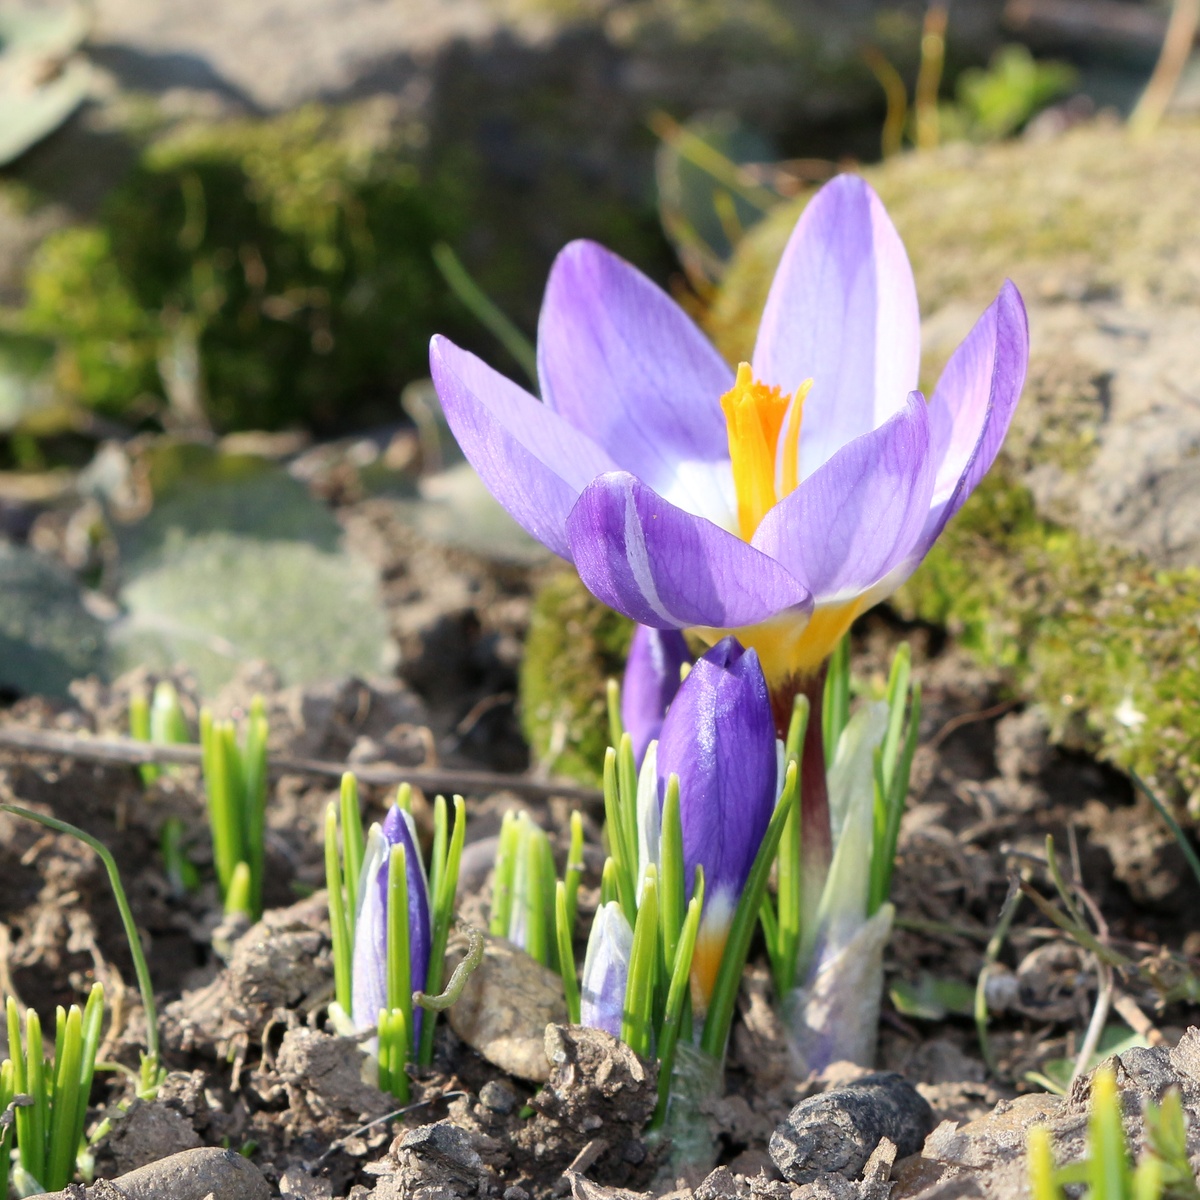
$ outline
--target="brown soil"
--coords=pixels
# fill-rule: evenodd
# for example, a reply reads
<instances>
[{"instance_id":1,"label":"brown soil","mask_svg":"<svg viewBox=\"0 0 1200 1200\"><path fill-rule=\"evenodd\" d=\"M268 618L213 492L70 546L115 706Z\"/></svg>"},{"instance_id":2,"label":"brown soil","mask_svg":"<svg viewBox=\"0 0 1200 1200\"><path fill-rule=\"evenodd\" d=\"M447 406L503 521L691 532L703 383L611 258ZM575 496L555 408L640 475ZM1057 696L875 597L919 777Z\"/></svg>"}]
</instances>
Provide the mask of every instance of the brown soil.
<instances>
[{"instance_id":1,"label":"brown soil","mask_svg":"<svg viewBox=\"0 0 1200 1200\"><path fill-rule=\"evenodd\" d=\"M269 810L267 916L249 933L223 927L212 882L198 773L181 768L144 790L134 770L3 750L0 754L0 797L77 823L113 848L150 954L171 1077L154 1104L128 1104L122 1076L98 1075L93 1112L119 1118L95 1150L101 1175L116 1175L197 1145L243 1147L282 1196L596 1196L611 1188L670 1190L657 1172L664 1151L641 1131L653 1104L653 1077L624 1050L566 1029L554 1033L571 1078L558 1073L543 1092L492 1067L440 1022L434 1068L417 1074L414 1101L403 1114L361 1077L355 1045L326 1031L324 1016L332 985L319 831L331 788L306 776L278 779ZM989 975L991 1069L985 1063L968 1005L1013 876L1023 876L1046 897L1054 893L1044 865L1048 834L1104 924L1106 942L1135 961L1149 960L1195 948L1199 888L1170 833L1114 772L1049 745L1042 724L932 629L902 628L886 612L867 617L856 630L854 670L880 674L900 636L911 640L926 699L895 884L898 924L887 958L888 983L958 992L946 1011L885 1003L878 1063L915 1083L940 1119L971 1122L1038 1086L1027 1077L1076 1054L1097 998L1094 960L1024 903ZM256 689L267 695L274 751L341 761L440 762L512 771L528 764L513 713L516 667L529 608L531 576L421 542L384 501L360 501L339 509L348 531L379 563L404 665L399 680L283 690L253 667L217 700L217 709L236 712ZM129 957L104 872L87 848L4 815L0 819L0 986L47 1015L101 978L115 1003L115 1031L101 1056L135 1066L143 1029ZM698 1198L757 1194L789 1195L766 1153L772 1131L797 1101L855 1074L836 1068L824 1079L796 1080L782 1055L757 948L727 1064L727 1097L707 1110L726 1169L707 1182L684 1176ZM0 713L0 721L70 731L123 732L131 678L109 687L82 680L70 705L23 698ZM1174 1041L1196 1015L1128 971L1117 980L1118 1011L1154 1041ZM191 854L207 882L192 895L172 890L157 845L167 817L183 818ZM502 794L468 796L471 842L484 843L513 797ZM464 866L463 912L481 913L487 886L485 845ZM565 852L566 802L528 804ZM583 897L594 905L599 852L591 853ZM387 796L367 787L368 812L380 816ZM597 847L599 812L590 812L588 838ZM428 835L428 807L419 796L415 812ZM225 962L212 947L232 941ZM178 678L189 706L198 697Z\"/></svg>"}]
</instances>

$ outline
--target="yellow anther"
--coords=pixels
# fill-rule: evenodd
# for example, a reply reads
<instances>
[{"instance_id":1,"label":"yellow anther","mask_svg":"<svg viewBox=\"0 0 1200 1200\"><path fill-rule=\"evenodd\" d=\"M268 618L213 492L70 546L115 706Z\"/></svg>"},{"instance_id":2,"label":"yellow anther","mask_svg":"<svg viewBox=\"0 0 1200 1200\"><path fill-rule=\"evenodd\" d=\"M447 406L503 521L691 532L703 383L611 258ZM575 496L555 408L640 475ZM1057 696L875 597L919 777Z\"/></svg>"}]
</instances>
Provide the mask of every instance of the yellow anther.
<instances>
[{"instance_id":1,"label":"yellow anther","mask_svg":"<svg viewBox=\"0 0 1200 1200\"><path fill-rule=\"evenodd\" d=\"M738 508L739 532L744 540L750 541L761 520L779 498L793 490L798 485L798 449L803 403L812 382L808 380L797 390L794 406L779 387L771 387L755 380L749 363L740 363L733 389L720 398L727 425L727 434ZM776 486L779 442L790 407L792 412L785 441L780 486Z\"/></svg>"}]
</instances>

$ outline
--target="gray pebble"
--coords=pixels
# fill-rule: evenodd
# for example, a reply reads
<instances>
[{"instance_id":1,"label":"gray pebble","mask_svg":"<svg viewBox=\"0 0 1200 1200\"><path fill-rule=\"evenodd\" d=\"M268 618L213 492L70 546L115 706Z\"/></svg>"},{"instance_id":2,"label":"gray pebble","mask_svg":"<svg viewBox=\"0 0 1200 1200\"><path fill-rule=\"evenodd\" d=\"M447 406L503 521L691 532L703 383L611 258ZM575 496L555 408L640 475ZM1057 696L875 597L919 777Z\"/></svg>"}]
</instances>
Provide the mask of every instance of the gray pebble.
<instances>
[{"instance_id":1,"label":"gray pebble","mask_svg":"<svg viewBox=\"0 0 1200 1200\"><path fill-rule=\"evenodd\" d=\"M243 1156L231 1150L204 1147L183 1151L127 1173L110 1182L101 1181L93 1187L46 1194L41 1200L77 1200L81 1195L96 1200L159 1200L207 1200L270 1200L271 1190L256 1166Z\"/></svg>"},{"instance_id":2,"label":"gray pebble","mask_svg":"<svg viewBox=\"0 0 1200 1200\"><path fill-rule=\"evenodd\" d=\"M856 1180L883 1137L896 1144L898 1158L918 1152L934 1124L934 1115L927 1102L914 1087L896 1073L878 1073L799 1102L772 1135L769 1147L771 1158L786 1180L803 1185L831 1172Z\"/></svg>"}]
</instances>

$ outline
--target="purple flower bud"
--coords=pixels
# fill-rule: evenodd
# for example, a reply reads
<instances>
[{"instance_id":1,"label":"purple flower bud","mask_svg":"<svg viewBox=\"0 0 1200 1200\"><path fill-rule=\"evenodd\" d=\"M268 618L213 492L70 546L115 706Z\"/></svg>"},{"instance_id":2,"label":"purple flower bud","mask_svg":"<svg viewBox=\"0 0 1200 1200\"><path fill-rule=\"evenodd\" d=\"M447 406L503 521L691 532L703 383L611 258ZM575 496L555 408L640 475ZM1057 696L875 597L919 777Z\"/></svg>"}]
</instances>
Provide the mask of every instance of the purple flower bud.
<instances>
[{"instance_id":1,"label":"purple flower bud","mask_svg":"<svg viewBox=\"0 0 1200 1200\"><path fill-rule=\"evenodd\" d=\"M381 827L374 826L369 835L359 887L352 968L352 1020L357 1029L367 1029L377 1024L379 1012L387 1005L387 904L389 859L392 846L401 845L405 847L409 919L410 978L413 990L423 990L426 982L431 951L432 933L428 885L412 816L396 805L390 809ZM415 1008L413 1040L420 1035L422 1010Z\"/></svg>"},{"instance_id":2,"label":"purple flower bud","mask_svg":"<svg viewBox=\"0 0 1200 1200\"><path fill-rule=\"evenodd\" d=\"M691 971L698 1000L706 1004L719 966L730 922L772 815L779 786L774 722L766 682L755 650L744 650L735 638L726 637L699 659L682 685L664 720L657 751L657 772L661 807L670 775L678 775L685 876L689 897L696 865L703 866L705 877L705 907Z\"/></svg>"},{"instance_id":3,"label":"purple flower bud","mask_svg":"<svg viewBox=\"0 0 1200 1200\"><path fill-rule=\"evenodd\" d=\"M620 1036L633 939L633 931L618 902L612 900L597 911L589 938L582 977L580 1024L605 1031L616 1037Z\"/></svg>"},{"instance_id":4,"label":"purple flower bud","mask_svg":"<svg viewBox=\"0 0 1200 1200\"><path fill-rule=\"evenodd\" d=\"M683 635L676 629L661 630L638 624L635 629L628 656L621 693L621 716L625 729L631 736L635 760L640 765L650 742L658 737L667 709L680 687L681 668L692 659Z\"/></svg>"}]
</instances>

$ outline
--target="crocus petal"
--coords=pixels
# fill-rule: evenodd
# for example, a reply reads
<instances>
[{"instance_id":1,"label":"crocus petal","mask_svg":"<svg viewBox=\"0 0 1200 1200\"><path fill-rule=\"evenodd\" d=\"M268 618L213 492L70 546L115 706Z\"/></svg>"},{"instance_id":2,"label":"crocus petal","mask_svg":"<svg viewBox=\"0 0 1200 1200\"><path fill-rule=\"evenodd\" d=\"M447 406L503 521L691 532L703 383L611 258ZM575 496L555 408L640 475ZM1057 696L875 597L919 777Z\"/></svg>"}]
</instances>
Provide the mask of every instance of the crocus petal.
<instances>
[{"instance_id":1,"label":"crocus petal","mask_svg":"<svg viewBox=\"0 0 1200 1200\"><path fill-rule=\"evenodd\" d=\"M439 335L431 341L430 360L431 373L448 422L463 451L495 497L527 532L563 558L570 557L565 531L566 518L584 487L597 476L616 467L612 459L592 440L517 385Z\"/></svg>"},{"instance_id":2,"label":"crocus petal","mask_svg":"<svg viewBox=\"0 0 1200 1200\"><path fill-rule=\"evenodd\" d=\"M538 368L545 403L598 444L621 466L661 493L679 480L678 464L727 464L729 454L720 396L732 386L732 371L692 321L670 297L630 264L593 242L575 241L556 258L548 283L538 328ZM705 502L702 477L691 483L698 502ZM679 502L690 511L705 512L680 495Z\"/></svg>"},{"instance_id":3,"label":"crocus petal","mask_svg":"<svg viewBox=\"0 0 1200 1200\"><path fill-rule=\"evenodd\" d=\"M706 897L704 912L699 927L691 965L690 980L693 1005L698 1014L706 1013L719 972L738 900L737 894L726 888Z\"/></svg>"},{"instance_id":4,"label":"crocus petal","mask_svg":"<svg viewBox=\"0 0 1200 1200\"><path fill-rule=\"evenodd\" d=\"M679 689L682 667L693 660L686 642L678 629L660 630L639 624L635 629L626 663L621 693L621 716L625 731L631 735L635 760L640 765L649 742L657 737L668 706Z\"/></svg>"},{"instance_id":5,"label":"crocus petal","mask_svg":"<svg viewBox=\"0 0 1200 1200\"><path fill-rule=\"evenodd\" d=\"M649 865L660 866L661 818L657 769L657 739L648 745L639 773L636 802L637 806L638 859L637 872L639 883L638 900L640 904L641 893L646 876L646 869Z\"/></svg>"},{"instance_id":6,"label":"crocus petal","mask_svg":"<svg viewBox=\"0 0 1200 1200\"><path fill-rule=\"evenodd\" d=\"M581 982L580 1005L582 1025L607 1031L616 1038L620 1036L633 939L633 931L618 902L612 901L597 910L589 938Z\"/></svg>"},{"instance_id":7,"label":"crocus petal","mask_svg":"<svg viewBox=\"0 0 1200 1200\"><path fill-rule=\"evenodd\" d=\"M657 769L661 805L669 776L679 776L680 808L686 878L689 896L697 864L704 868L706 897L740 896L770 819L776 797L777 769L775 729L767 686L756 652L744 650L733 637L723 639L696 662L669 709L658 744Z\"/></svg>"},{"instance_id":8,"label":"crocus petal","mask_svg":"<svg viewBox=\"0 0 1200 1200\"><path fill-rule=\"evenodd\" d=\"M778 561L809 588L819 604L867 591L909 554L927 519L935 472L929 452L929 425L926 402L914 392L903 409L881 426L846 445L765 516L751 544Z\"/></svg>"},{"instance_id":9,"label":"crocus petal","mask_svg":"<svg viewBox=\"0 0 1200 1200\"><path fill-rule=\"evenodd\" d=\"M862 178L843 174L824 186L808 204L789 241L772 284L759 330L753 363L756 377L792 393L809 377L814 381L805 405L800 447L800 478L806 477L848 442L878 426L904 405L907 395L917 387L920 349L919 316L915 286L905 249L878 196Z\"/></svg>"},{"instance_id":10,"label":"crocus petal","mask_svg":"<svg viewBox=\"0 0 1200 1200\"><path fill-rule=\"evenodd\" d=\"M387 900L389 859L392 846L404 845L406 858L406 880L408 900L410 977L413 990L423 990L427 979L432 939L428 885L412 817L398 806L393 806L381 827L373 826L364 860L352 965L352 1008L355 1027L367 1028L376 1024L380 1010L386 1006ZM420 1033L421 1011L414 1009L414 1037Z\"/></svg>"},{"instance_id":11,"label":"crocus petal","mask_svg":"<svg viewBox=\"0 0 1200 1200\"><path fill-rule=\"evenodd\" d=\"M730 627L749 625L787 609L808 607L810 593L779 564L730 533L663 500L638 479L624 472L613 472L597 478L583 492L566 522L571 555L585 585L604 603L640 623L658 628L701 626Z\"/></svg>"},{"instance_id":12,"label":"crocus petal","mask_svg":"<svg viewBox=\"0 0 1200 1200\"><path fill-rule=\"evenodd\" d=\"M369 832L366 844L356 907L355 937L352 961L352 1019L356 1029L363 1030L375 1026L380 1012L386 1005L386 902L377 882L387 848L380 828L376 823Z\"/></svg>"},{"instance_id":13,"label":"crocus petal","mask_svg":"<svg viewBox=\"0 0 1200 1200\"><path fill-rule=\"evenodd\" d=\"M930 402L931 456L938 467L930 513L918 548L922 556L994 462L1010 423L1025 380L1029 348L1028 324L1021 296L1010 280L1006 284L949 360Z\"/></svg>"}]
</instances>

